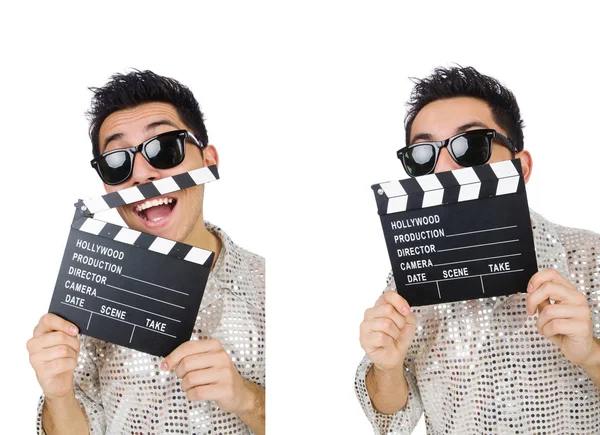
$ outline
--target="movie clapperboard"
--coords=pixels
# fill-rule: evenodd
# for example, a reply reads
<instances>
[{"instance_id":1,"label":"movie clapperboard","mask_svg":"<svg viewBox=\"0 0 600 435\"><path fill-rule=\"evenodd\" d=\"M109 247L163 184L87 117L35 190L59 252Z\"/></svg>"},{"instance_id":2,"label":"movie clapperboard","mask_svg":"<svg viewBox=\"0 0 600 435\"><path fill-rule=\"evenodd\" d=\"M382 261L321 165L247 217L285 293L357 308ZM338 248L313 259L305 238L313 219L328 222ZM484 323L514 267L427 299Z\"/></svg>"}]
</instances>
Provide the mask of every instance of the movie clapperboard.
<instances>
[{"instance_id":1,"label":"movie clapperboard","mask_svg":"<svg viewBox=\"0 0 600 435\"><path fill-rule=\"evenodd\" d=\"M397 290L412 306L426 305L512 294L525 291L529 280L537 270L537 265L527 200L520 160L516 159L373 185L376 200Z\"/></svg>"},{"instance_id":2,"label":"movie clapperboard","mask_svg":"<svg viewBox=\"0 0 600 435\"><path fill-rule=\"evenodd\" d=\"M190 338L208 277L214 258L213 252L94 219L95 213L162 195L219 179L217 168L213 165L104 195L100 197L78 202L50 305L49 311L74 323L82 334L158 356L165 356Z\"/></svg>"}]
</instances>

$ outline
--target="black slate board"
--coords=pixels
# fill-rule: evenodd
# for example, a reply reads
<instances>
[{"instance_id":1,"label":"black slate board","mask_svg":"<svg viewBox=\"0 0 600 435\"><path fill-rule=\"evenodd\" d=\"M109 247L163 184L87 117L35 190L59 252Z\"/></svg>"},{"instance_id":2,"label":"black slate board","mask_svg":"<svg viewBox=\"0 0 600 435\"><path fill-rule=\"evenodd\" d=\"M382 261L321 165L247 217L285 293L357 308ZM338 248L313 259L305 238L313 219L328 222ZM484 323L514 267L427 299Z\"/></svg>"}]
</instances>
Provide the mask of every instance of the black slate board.
<instances>
[{"instance_id":1,"label":"black slate board","mask_svg":"<svg viewBox=\"0 0 600 435\"><path fill-rule=\"evenodd\" d=\"M401 180L390 188L387 183L373 185L397 291L413 306L427 305L525 292L530 277L538 271L525 188L519 160L513 160L514 173L506 163L457 170L431 175L426 182L418 179ZM389 195L390 190L398 194Z\"/></svg>"}]
</instances>

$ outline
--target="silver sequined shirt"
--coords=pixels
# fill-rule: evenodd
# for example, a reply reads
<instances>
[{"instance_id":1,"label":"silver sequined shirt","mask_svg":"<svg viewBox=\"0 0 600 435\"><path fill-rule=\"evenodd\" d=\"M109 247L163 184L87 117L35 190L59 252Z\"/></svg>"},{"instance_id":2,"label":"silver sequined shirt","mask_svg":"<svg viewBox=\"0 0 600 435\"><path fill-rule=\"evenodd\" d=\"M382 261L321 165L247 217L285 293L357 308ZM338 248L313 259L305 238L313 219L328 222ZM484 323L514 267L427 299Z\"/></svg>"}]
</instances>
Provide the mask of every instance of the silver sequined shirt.
<instances>
[{"instance_id":1,"label":"silver sequined shirt","mask_svg":"<svg viewBox=\"0 0 600 435\"><path fill-rule=\"evenodd\" d=\"M234 434L238 435L252 433L237 415L221 411L213 401L189 401L181 387L179 378L172 372L160 371L161 358L85 336L79 335L81 344L78 367L75 372L74 383L76 397L87 414L91 434ZM264 259L240 248L219 228L207 223L207 228L221 239L222 249L215 265L209 276L191 339L196 340L210 337L219 340L231 357L241 376L261 386L265 387L265 312ZM37 433L43 434L41 422L42 397L38 408Z\"/></svg>"},{"instance_id":2,"label":"silver sequined shirt","mask_svg":"<svg viewBox=\"0 0 600 435\"><path fill-rule=\"evenodd\" d=\"M365 386L365 376L372 364L366 355L358 368L355 383L356 394L376 434L410 434L424 411L428 434L578 434L600 434L600 391L580 367L569 362L558 347L538 333L535 324L538 316L528 317L526 311L526 295L522 293L509 296L457 302L413 308L418 320L416 334L405 361L405 376L410 389L406 407L393 415L383 415L373 408ZM539 269L553 267L588 296L595 338L600 338L600 263L597 257L600 246L600 234L562 227L549 222L534 212L530 212ZM395 289L395 283L390 273L387 289Z\"/></svg>"}]
</instances>

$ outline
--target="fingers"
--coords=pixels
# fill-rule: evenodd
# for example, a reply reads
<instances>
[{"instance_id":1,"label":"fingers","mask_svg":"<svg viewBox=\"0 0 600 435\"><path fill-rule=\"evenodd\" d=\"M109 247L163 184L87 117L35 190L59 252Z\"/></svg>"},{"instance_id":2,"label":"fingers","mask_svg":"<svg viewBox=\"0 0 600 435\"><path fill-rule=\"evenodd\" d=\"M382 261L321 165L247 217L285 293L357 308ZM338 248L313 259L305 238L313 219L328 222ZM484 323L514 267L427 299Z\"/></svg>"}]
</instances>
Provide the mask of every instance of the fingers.
<instances>
[{"instance_id":1,"label":"fingers","mask_svg":"<svg viewBox=\"0 0 600 435\"><path fill-rule=\"evenodd\" d=\"M551 268L547 268L537 272L531 278L529 282L527 292L532 293L536 291L542 285L547 282L553 282L562 286L575 289L575 287L564 277L555 269Z\"/></svg>"},{"instance_id":2,"label":"fingers","mask_svg":"<svg viewBox=\"0 0 600 435\"><path fill-rule=\"evenodd\" d=\"M77 353L79 352L80 343L78 339L61 331L52 331L54 332L49 332L41 336L34 337L27 342L27 348L30 354L34 354L51 347L55 346L64 345L72 349Z\"/></svg>"},{"instance_id":3,"label":"fingers","mask_svg":"<svg viewBox=\"0 0 600 435\"><path fill-rule=\"evenodd\" d=\"M220 408L229 412L235 412L239 404L240 397L242 397L244 383L228 354L217 339L209 339L208 340L190 341L181 345L165 358L163 364L175 368L175 373L181 380L181 389L186 392L187 400L215 400Z\"/></svg>"},{"instance_id":4,"label":"fingers","mask_svg":"<svg viewBox=\"0 0 600 435\"><path fill-rule=\"evenodd\" d=\"M527 309L528 315L533 315L536 310L546 308L549 304L548 300L551 299L559 303L575 305L587 305L587 297L582 293L576 290L574 286L570 285L568 287L561 284L558 284L554 281L547 281L529 292L527 299Z\"/></svg>"},{"instance_id":5,"label":"fingers","mask_svg":"<svg viewBox=\"0 0 600 435\"><path fill-rule=\"evenodd\" d=\"M231 365L231 359L227 353L223 350L189 355L183 358L177 366L175 372L177 376L181 378L185 377L188 373L199 370L203 371L215 367L226 367Z\"/></svg>"},{"instance_id":6,"label":"fingers","mask_svg":"<svg viewBox=\"0 0 600 435\"><path fill-rule=\"evenodd\" d=\"M557 335L568 335L582 337L587 336L590 332L590 314L588 306L561 304L553 304L548 306L541 311L536 324L538 331L547 338L551 338Z\"/></svg>"},{"instance_id":7,"label":"fingers","mask_svg":"<svg viewBox=\"0 0 600 435\"><path fill-rule=\"evenodd\" d=\"M403 328L404 324L399 328L395 322L388 318L376 318L364 322L364 330L367 334L375 332L376 333L382 333L396 340L400 340L401 333L400 329Z\"/></svg>"},{"instance_id":8,"label":"fingers","mask_svg":"<svg viewBox=\"0 0 600 435\"><path fill-rule=\"evenodd\" d=\"M77 337L78 329L74 324L52 313L48 313L41 317L33 332L33 337L28 340L27 345L30 363L34 370L39 383L46 397L62 397L73 389L73 372L77 368L80 343Z\"/></svg>"},{"instance_id":9,"label":"fingers","mask_svg":"<svg viewBox=\"0 0 600 435\"><path fill-rule=\"evenodd\" d=\"M74 336L78 334L78 328L72 323L52 313L48 313L40 318L40 320L34 330L33 336L36 337L51 331L61 331L69 335Z\"/></svg>"},{"instance_id":10,"label":"fingers","mask_svg":"<svg viewBox=\"0 0 600 435\"><path fill-rule=\"evenodd\" d=\"M408 325L415 327L417 323L416 315L411 311L407 301L396 292L392 290L383 293L373 307L366 310L363 321L360 328L360 340L366 350L371 350L379 347L388 346L394 343L392 340L401 341L402 337L402 330ZM379 334L387 336L390 340L386 339Z\"/></svg>"},{"instance_id":11,"label":"fingers","mask_svg":"<svg viewBox=\"0 0 600 435\"><path fill-rule=\"evenodd\" d=\"M225 390L221 387L215 384L209 384L211 385L196 386L186 391L186 395L190 401L208 400L220 401L225 394Z\"/></svg>"},{"instance_id":12,"label":"fingers","mask_svg":"<svg viewBox=\"0 0 600 435\"><path fill-rule=\"evenodd\" d=\"M57 345L59 346L54 346L44 350L44 351L29 355L32 366L37 367L39 364L48 362L57 359L65 358L69 358L74 359L76 362L78 358L78 351L76 351L72 348L68 346L64 345Z\"/></svg>"},{"instance_id":13,"label":"fingers","mask_svg":"<svg viewBox=\"0 0 600 435\"><path fill-rule=\"evenodd\" d=\"M537 310L539 314L549 306L552 305L549 299L546 299L540 303L537 307ZM530 314L528 309L528 313L529 315L533 315L535 313L536 309L534 308L532 313Z\"/></svg>"},{"instance_id":14,"label":"fingers","mask_svg":"<svg viewBox=\"0 0 600 435\"><path fill-rule=\"evenodd\" d=\"M586 333L585 324L581 322L577 322L570 319L558 318L560 319L554 319L545 324L541 331L540 331L543 336L550 339L551 338L559 335L580 337L585 336Z\"/></svg>"},{"instance_id":15,"label":"fingers","mask_svg":"<svg viewBox=\"0 0 600 435\"><path fill-rule=\"evenodd\" d=\"M31 365L34 369L43 389L44 385L43 380L47 380L66 372L75 370L78 363L78 357L80 345L79 340L60 331L53 331L37 337L34 337L28 341L27 346L29 354L29 360Z\"/></svg>"},{"instance_id":16,"label":"fingers","mask_svg":"<svg viewBox=\"0 0 600 435\"><path fill-rule=\"evenodd\" d=\"M182 390L186 392L190 389L195 387L218 383L220 379L225 378L225 368L208 368L210 369L196 370L192 371L188 373L182 377L181 386Z\"/></svg>"},{"instance_id":17,"label":"fingers","mask_svg":"<svg viewBox=\"0 0 600 435\"><path fill-rule=\"evenodd\" d=\"M374 319L380 318L389 319L395 324L398 329L402 329L406 324L406 320L404 316L397 311L395 307L389 304L380 304L366 310L364 318L365 321L370 321Z\"/></svg>"},{"instance_id":18,"label":"fingers","mask_svg":"<svg viewBox=\"0 0 600 435\"><path fill-rule=\"evenodd\" d=\"M417 324L417 319L415 314L411 311L409 311L409 313L404 315L404 319L405 319L407 325L409 325L414 328L416 328Z\"/></svg>"},{"instance_id":19,"label":"fingers","mask_svg":"<svg viewBox=\"0 0 600 435\"><path fill-rule=\"evenodd\" d=\"M379 348L385 348L395 345L392 337L382 332L374 331L369 334L369 342L371 350Z\"/></svg>"},{"instance_id":20,"label":"fingers","mask_svg":"<svg viewBox=\"0 0 600 435\"><path fill-rule=\"evenodd\" d=\"M222 349L222 347L218 340L214 339L207 339L205 340L193 340L185 342L179 346L164 359L161 365L161 369L164 371L170 370L178 366L184 358L190 355L210 352L211 351L216 351Z\"/></svg>"},{"instance_id":21,"label":"fingers","mask_svg":"<svg viewBox=\"0 0 600 435\"><path fill-rule=\"evenodd\" d=\"M383 293L378 300L375 305L376 306L384 304L390 304L395 308L397 312L403 315L407 315L411 311L408 302L394 290L388 290Z\"/></svg>"},{"instance_id":22,"label":"fingers","mask_svg":"<svg viewBox=\"0 0 600 435\"><path fill-rule=\"evenodd\" d=\"M412 311L410 306L406 300L395 291L392 290L384 292L381 299L390 304L394 306L399 313L404 316L406 323L416 327L417 321L416 317Z\"/></svg>"},{"instance_id":23,"label":"fingers","mask_svg":"<svg viewBox=\"0 0 600 435\"><path fill-rule=\"evenodd\" d=\"M50 379L63 373L74 371L77 367L78 363L77 359L72 358L68 357L69 358L61 358L52 360L44 363L44 368L43 375L45 379Z\"/></svg>"},{"instance_id":24,"label":"fingers","mask_svg":"<svg viewBox=\"0 0 600 435\"><path fill-rule=\"evenodd\" d=\"M542 330L544 326L552 320L561 318L564 319L570 319L582 317L588 315L584 307L567 304L549 304L541 310L537 320L536 325L539 330Z\"/></svg>"},{"instance_id":25,"label":"fingers","mask_svg":"<svg viewBox=\"0 0 600 435\"><path fill-rule=\"evenodd\" d=\"M416 317L412 311L407 301L394 290L388 290L383 293L377 301L374 308L385 305L390 305L394 308L396 312L403 316L406 323L416 326L417 321ZM365 312L365 320L367 317L367 312ZM372 312L368 314L374 314Z\"/></svg>"}]
</instances>

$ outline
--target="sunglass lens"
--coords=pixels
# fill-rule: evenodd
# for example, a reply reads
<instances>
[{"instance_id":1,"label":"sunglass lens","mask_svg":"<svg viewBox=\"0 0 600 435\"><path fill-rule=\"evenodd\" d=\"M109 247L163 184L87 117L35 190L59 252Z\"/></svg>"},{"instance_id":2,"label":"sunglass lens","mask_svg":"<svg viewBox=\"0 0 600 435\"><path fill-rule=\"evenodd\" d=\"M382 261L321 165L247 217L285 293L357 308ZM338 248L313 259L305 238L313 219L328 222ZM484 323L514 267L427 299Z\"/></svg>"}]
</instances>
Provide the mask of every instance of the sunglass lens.
<instances>
[{"instance_id":1,"label":"sunglass lens","mask_svg":"<svg viewBox=\"0 0 600 435\"><path fill-rule=\"evenodd\" d=\"M409 175L414 177L424 175L430 173L433 169L435 165L435 147L429 144L424 144L420 145L417 145L410 148L405 152L403 158L406 169Z\"/></svg>"},{"instance_id":2,"label":"sunglass lens","mask_svg":"<svg viewBox=\"0 0 600 435\"><path fill-rule=\"evenodd\" d=\"M490 156L489 155L488 137L484 134L469 134L456 138L450 143L451 150L459 164L466 167L481 165L487 162Z\"/></svg>"},{"instance_id":3,"label":"sunglass lens","mask_svg":"<svg viewBox=\"0 0 600 435\"><path fill-rule=\"evenodd\" d=\"M167 169L172 168L180 164L184 157L184 138L180 136L163 136L153 140L146 145L145 152L151 165L159 169Z\"/></svg>"},{"instance_id":4,"label":"sunglass lens","mask_svg":"<svg viewBox=\"0 0 600 435\"><path fill-rule=\"evenodd\" d=\"M130 154L126 151L118 151L113 153L112 153L105 156L97 162L98 169L101 174L103 179L106 184L118 184L126 180L129 176L131 169L131 159Z\"/></svg>"}]
</instances>

